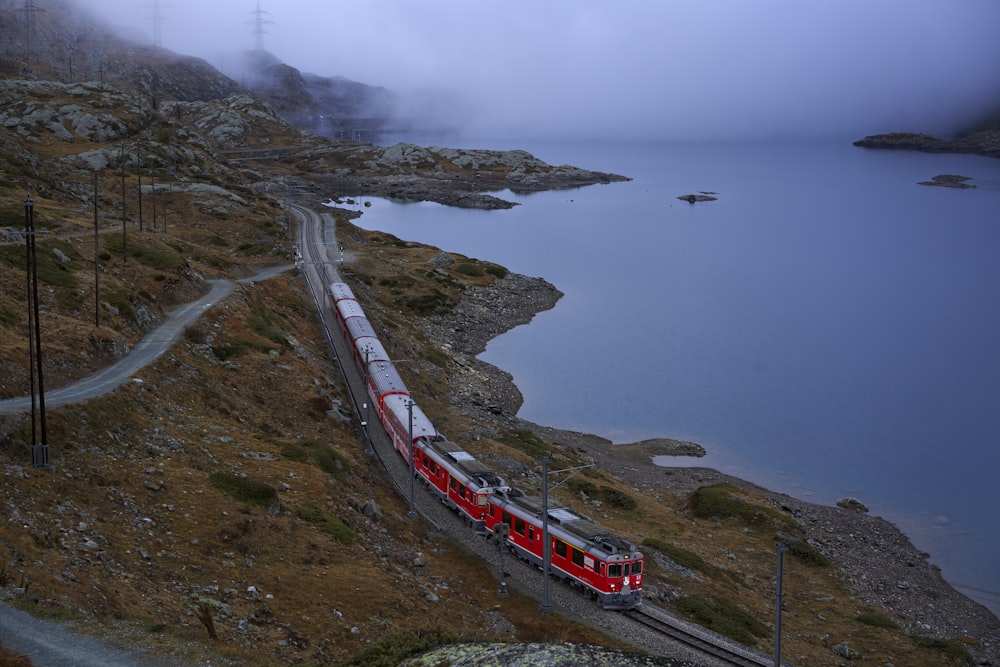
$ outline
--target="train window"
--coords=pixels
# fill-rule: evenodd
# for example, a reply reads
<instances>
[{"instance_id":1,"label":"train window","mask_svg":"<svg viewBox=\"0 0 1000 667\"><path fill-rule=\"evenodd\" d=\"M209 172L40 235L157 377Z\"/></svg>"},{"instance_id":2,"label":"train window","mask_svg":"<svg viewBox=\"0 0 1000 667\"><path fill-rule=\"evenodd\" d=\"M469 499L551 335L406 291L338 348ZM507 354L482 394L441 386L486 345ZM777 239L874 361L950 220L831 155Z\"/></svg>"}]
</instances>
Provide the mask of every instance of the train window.
<instances>
[{"instance_id":1,"label":"train window","mask_svg":"<svg viewBox=\"0 0 1000 667\"><path fill-rule=\"evenodd\" d=\"M623 573L626 577L630 575L631 574L630 569L630 563L624 563L623 566Z\"/></svg>"},{"instance_id":2,"label":"train window","mask_svg":"<svg viewBox=\"0 0 1000 667\"><path fill-rule=\"evenodd\" d=\"M622 576L622 571L621 564L613 563L614 564L609 564L607 569L609 578L618 578Z\"/></svg>"},{"instance_id":3,"label":"train window","mask_svg":"<svg viewBox=\"0 0 1000 667\"><path fill-rule=\"evenodd\" d=\"M563 558L566 558L567 550L567 544L560 540L555 540L555 554Z\"/></svg>"},{"instance_id":4,"label":"train window","mask_svg":"<svg viewBox=\"0 0 1000 667\"><path fill-rule=\"evenodd\" d=\"M503 522L508 524L509 526L512 522L512 515L505 511L502 514L502 520Z\"/></svg>"},{"instance_id":5,"label":"train window","mask_svg":"<svg viewBox=\"0 0 1000 667\"><path fill-rule=\"evenodd\" d=\"M457 488L457 482L455 478L451 478L451 481L450 486L452 491L455 491Z\"/></svg>"},{"instance_id":6,"label":"train window","mask_svg":"<svg viewBox=\"0 0 1000 667\"><path fill-rule=\"evenodd\" d=\"M488 513L491 518L495 516L495 506L491 504L488 507Z\"/></svg>"},{"instance_id":7,"label":"train window","mask_svg":"<svg viewBox=\"0 0 1000 667\"><path fill-rule=\"evenodd\" d=\"M642 574L642 569L643 561L637 560L632 563L632 570L633 574Z\"/></svg>"},{"instance_id":8,"label":"train window","mask_svg":"<svg viewBox=\"0 0 1000 667\"><path fill-rule=\"evenodd\" d=\"M480 507L485 507L487 504L487 496L484 494L480 494L482 495L477 496L477 505Z\"/></svg>"},{"instance_id":9,"label":"train window","mask_svg":"<svg viewBox=\"0 0 1000 667\"><path fill-rule=\"evenodd\" d=\"M514 522L514 529L517 534L524 535L525 529L525 522L521 519L515 517Z\"/></svg>"},{"instance_id":10,"label":"train window","mask_svg":"<svg viewBox=\"0 0 1000 667\"><path fill-rule=\"evenodd\" d=\"M579 550L574 548L572 551L572 561L575 565L583 567L584 562L584 556L583 552Z\"/></svg>"},{"instance_id":11,"label":"train window","mask_svg":"<svg viewBox=\"0 0 1000 667\"><path fill-rule=\"evenodd\" d=\"M530 542L533 542L535 538L534 532L534 526L529 525L528 530L528 538Z\"/></svg>"}]
</instances>

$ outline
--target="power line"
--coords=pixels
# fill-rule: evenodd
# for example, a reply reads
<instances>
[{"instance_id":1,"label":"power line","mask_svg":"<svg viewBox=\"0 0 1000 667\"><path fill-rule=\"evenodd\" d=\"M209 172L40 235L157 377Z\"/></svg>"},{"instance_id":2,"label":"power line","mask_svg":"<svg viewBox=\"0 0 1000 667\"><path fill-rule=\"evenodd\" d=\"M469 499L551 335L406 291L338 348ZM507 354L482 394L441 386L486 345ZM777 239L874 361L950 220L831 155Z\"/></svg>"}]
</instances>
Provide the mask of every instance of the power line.
<instances>
[{"instance_id":1,"label":"power line","mask_svg":"<svg viewBox=\"0 0 1000 667\"><path fill-rule=\"evenodd\" d=\"M35 31L35 13L46 10L35 7L35 0L25 0L25 4L23 9L17 11L25 13L25 65L30 64L31 56L31 38Z\"/></svg>"},{"instance_id":2,"label":"power line","mask_svg":"<svg viewBox=\"0 0 1000 667\"><path fill-rule=\"evenodd\" d=\"M160 12L160 5L158 0L154 0L152 7L153 12L152 16L153 26L153 44L158 47L162 45L162 22L163 18Z\"/></svg>"},{"instance_id":3,"label":"power line","mask_svg":"<svg viewBox=\"0 0 1000 667\"><path fill-rule=\"evenodd\" d=\"M256 9L251 12L254 17L252 22L254 26L253 32L255 39L255 48L258 52L264 50L263 41L264 34L268 34L264 27L267 24L273 24L273 22L264 18L269 12L262 10L260 4L260 0L257 0Z\"/></svg>"}]
</instances>

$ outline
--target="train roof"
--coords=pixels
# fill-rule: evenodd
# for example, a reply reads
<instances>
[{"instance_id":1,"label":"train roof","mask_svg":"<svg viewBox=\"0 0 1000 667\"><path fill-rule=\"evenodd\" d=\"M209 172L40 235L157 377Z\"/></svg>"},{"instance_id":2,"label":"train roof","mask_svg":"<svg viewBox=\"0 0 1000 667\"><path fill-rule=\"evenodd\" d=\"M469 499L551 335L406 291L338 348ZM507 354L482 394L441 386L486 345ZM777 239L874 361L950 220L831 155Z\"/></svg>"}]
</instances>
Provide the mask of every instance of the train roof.
<instances>
[{"instance_id":1,"label":"train roof","mask_svg":"<svg viewBox=\"0 0 1000 667\"><path fill-rule=\"evenodd\" d=\"M444 438L440 437L433 440L429 440L425 447L432 450L438 460L449 469L453 474L457 472L467 480L466 485L473 483L480 487L490 487L500 490L510 489L501 477L455 443Z\"/></svg>"},{"instance_id":2,"label":"train roof","mask_svg":"<svg viewBox=\"0 0 1000 667\"><path fill-rule=\"evenodd\" d=\"M390 361L388 354L379 340L373 337L365 337L356 339L353 343L358 353L360 359L368 362L370 368L370 372L374 372L371 368L373 364L380 362L384 363Z\"/></svg>"},{"instance_id":3,"label":"train roof","mask_svg":"<svg viewBox=\"0 0 1000 667\"><path fill-rule=\"evenodd\" d=\"M340 282L336 282L329 285L330 293L335 303L342 299L348 299L357 300L349 286L345 283Z\"/></svg>"},{"instance_id":4,"label":"train roof","mask_svg":"<svg viewBox=\"0 0 1000 667\"><path fill-rule=\"evenodd\" d=\"M341 319L346 320L353 317L366 317L361 307L356 301L349 299L344 299L336 302L336 307L340 315Z\"/></svg>"},{"instance_id":5,"label":"train roof","mask_svg":"<svg viewBox=\"0 0 1000 667\"><path fill-rule=\"evenodd\" d=\"M636 547L628 541L611 533L606 529L577 515L566 508L555 507L549 506L548 510L549 528L557 527L609 555L627 555L637 552ZM516 492L505 496L510 503L518 507L535 518L540 518L542 514L542 499L534 496L529 496L520 492Z\"/></svg>"},{"instance_id":6,"label":"train roof","mask_svg":"<svg viewBox=\"0 0 1000 667\"><path fill-rule=\"evenodd\" d=\"M365 337L378 338L370 322L364 317L351 317L345 321L351 340L355 340L359 338Z\"/></svg>"},{"instance_id":7,"label":"train roof","mask_svg":"<svg viewBox=\"0 0 1000 667\"><path fill-rule=\"evenodd\" d=\"M369 379L374 385L377 393L379 397L383 398L388 394L404 394L408 396L409 393L398 372L393 365L382 361L369 363Z\"/></svg>"},{"instance_id":8,"label":"train roof","mask_svg":"<svg viewBox=\"0 0 1000 667\"><path fill-rule=\"evenodd\" d=\"M410 407L412 403L412 437L414 441L420 438L433 438L436 434L436 430L433 424L416 403L411 401L408 395L394 394L384 398L384 404L394 415L400 424L409 430Z\"/></svg>"}]
</instances>

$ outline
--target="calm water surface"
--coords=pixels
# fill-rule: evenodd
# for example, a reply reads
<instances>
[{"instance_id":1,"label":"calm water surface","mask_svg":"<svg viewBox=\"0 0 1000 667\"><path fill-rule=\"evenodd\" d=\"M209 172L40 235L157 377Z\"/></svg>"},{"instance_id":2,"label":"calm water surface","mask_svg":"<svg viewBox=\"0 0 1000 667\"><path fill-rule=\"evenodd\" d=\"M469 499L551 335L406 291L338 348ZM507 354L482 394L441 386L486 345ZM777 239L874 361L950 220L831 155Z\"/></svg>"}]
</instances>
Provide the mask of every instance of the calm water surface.
<instances>
[{"instance_id":1,"label":"calm water surface","mask_svg":"<svg viewBox=\"0 0 1000 667\"><path fill-rule=\"evenodd\" d=\"M622 144L529 144L467 143L468 147L523 148L552 164L569 164L631 176L630 182L524 196L501 194L522 204L509 211L466 211L430 204L400 204L376 199L359 224L504 265L517 272L544 277L566 294L555 309L491 342L482 358L511 372L526 399L519 416L539 423L598 434L623 443L657 436L691 439L708 448L708 458L681 462L709 466L815 502L829 504L854 495L905 530L955 584L1000 592L1000 352L1000 161L977 157L862 150L845 141L816 143ZM915 184L945 172L971 176L978 188L963 191ZM691 205L674 197L698 191L717 192L718 201ZM997 610L998 596L962 589Z\"/></svg>"}]
</instances>

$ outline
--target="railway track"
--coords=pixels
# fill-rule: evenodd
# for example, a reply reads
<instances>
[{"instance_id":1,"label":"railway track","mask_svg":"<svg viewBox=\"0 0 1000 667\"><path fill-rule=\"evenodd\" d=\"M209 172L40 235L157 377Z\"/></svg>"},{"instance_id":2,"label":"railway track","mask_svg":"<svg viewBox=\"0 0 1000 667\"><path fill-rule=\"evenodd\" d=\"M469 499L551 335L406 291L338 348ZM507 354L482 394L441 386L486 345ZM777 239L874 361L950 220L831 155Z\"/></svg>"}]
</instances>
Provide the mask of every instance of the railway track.
<instances>
[{"instance_id":1,"label":"railway track","mask_svg":"<svg viewBox=\"0 0 1000 667\"><path fill-rule=\"evenodd\" d=\"M710 656L723 665L731 665L741 667L766 667L773 666L773 659L738 644L726 645L715 636L701 628L677 620L649 605L644 605L620 614L625 617L674 641L702 654Z\"/></svg>"}]
</instances>

